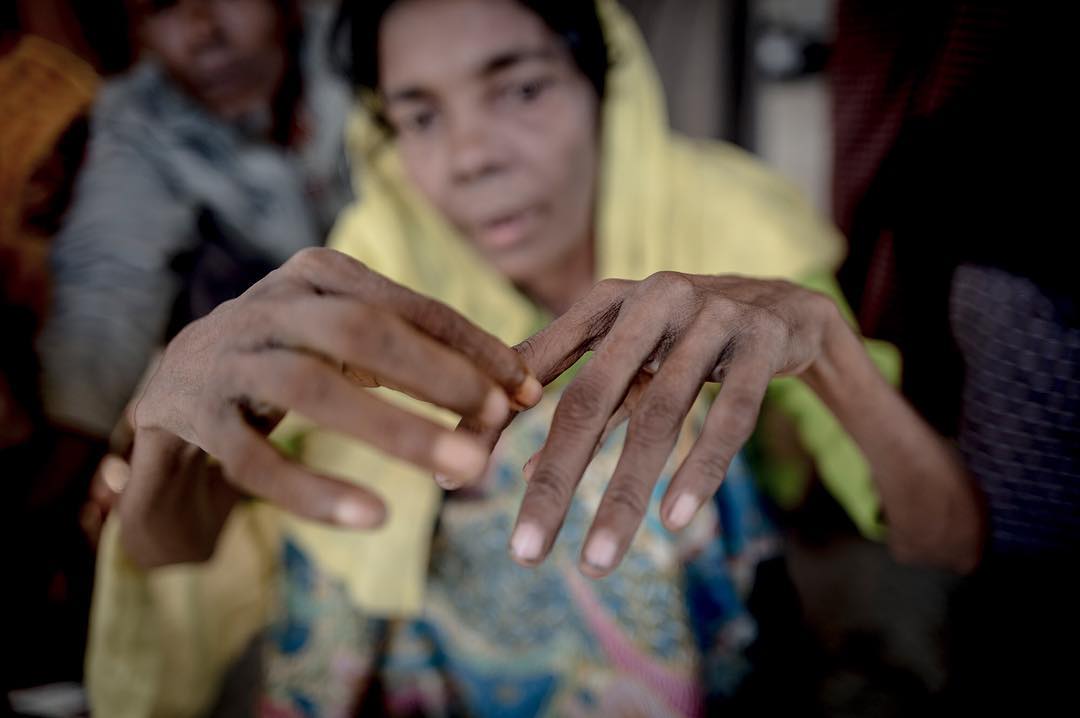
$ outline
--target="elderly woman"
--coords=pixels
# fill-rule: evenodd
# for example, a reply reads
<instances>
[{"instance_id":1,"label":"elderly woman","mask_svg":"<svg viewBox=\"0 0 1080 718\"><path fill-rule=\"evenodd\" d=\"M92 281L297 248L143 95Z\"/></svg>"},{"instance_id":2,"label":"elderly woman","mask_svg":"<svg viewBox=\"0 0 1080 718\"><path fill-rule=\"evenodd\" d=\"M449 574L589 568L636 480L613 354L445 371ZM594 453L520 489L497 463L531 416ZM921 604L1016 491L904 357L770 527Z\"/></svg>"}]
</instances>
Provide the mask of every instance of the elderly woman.
<instances>
[{"instance_id":1,"label":"elderly woman","mask_svg":"<svg viewBox=\"0 0 1080 718\"><path fill-rule=\"evenodd\" d=\"M304 254L177 339L141 400L132 480L111 537L96 625L96 696L122 706L132 692L106 675L125 665L144 666L143 701L180 684L219 686L232 664L226 692L272 715L343 714L376 706L392 714L691 715L736 690L755 625L741 604L759 560L778 546L740 447L754 429L761 400L768 387L767 408L787 414L822 477L866 531L877 530L878 505L867 462L837 421L850 427L884 478L877 487L906 539L953 508L952 497L927 515L900 498L893 465L955 478L947 453L918 427L884 443L858 429L861 405L834 401L845 378L856 382L858 399L893 395L830 299L785 280L743 279L735 274L802 280L827 291L842 241L781 182L734 148L677 139L667 129L657 80L636 29L615 4L497 0L394 0L348 5L353 77L367 106L352 128L352 150L364 175L365 199L340 218L331 243L368 267L333 252ZM384 401L360 385L393 387L466 418L456 434L421 416L425 407ZM335 528L288 516L267 505L234 509L240 489ZM123 561L125 552L143 567L206 558L207 565L148 575ZM459 315L505 342L521 341L556 320L519 347L525 367ZM477 447L493 444L512 410L536 405L507 428L487 464ZM275 425L279 408L297 411L276 428L277 452L255 430ZM965 509L966 487L958 480L942 484ZM203 683L189 682L169 666L197 667ZM886 402L900 425L915 417ZM223 462L223 479L202 451ZM190 516L196 498L211 511ZM206 482L176 480L176 470ZM536 380L552 385L541 399Z\"/></svg>"}]
</instances>

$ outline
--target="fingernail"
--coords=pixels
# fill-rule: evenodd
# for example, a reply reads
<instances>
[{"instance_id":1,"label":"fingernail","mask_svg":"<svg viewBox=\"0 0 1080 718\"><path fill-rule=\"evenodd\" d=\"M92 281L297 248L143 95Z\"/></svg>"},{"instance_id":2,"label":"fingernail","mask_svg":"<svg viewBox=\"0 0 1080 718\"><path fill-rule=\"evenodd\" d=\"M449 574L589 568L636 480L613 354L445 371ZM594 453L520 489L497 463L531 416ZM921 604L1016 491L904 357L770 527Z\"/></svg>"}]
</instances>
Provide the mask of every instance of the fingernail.
<instances>
[{"instance_id":1,"label":"fingernail","mask_svg":"<svg viewBox=\"0 0 1080 718\"><path fill-rule=\"evenodd\" d=\"M534 377L529 375L515 391L514 398L517 402L516 409L521 410L534 406L541 398L543 394L543 388L539 381Z\"/></svg>"},{"instance_id":2,"label":"fingernail","mask_svg":"<svg viewBox=\"0 0 1080 718\"><path fill-rule=\"evenodd\" d=\"M668 516L670 526L675 529L682 529L690 522L698 509L699 503L697 498L689 494L682 494L676 501Z\"/></svg>"},{"instance_id":3,"label":"fingernail","mask_svg":"<svg viewBox=\"0 0 1080 718\"><path fill-rule=\"evenodd\" d=\"M334 510L334 519L339 525L356 528L367 528L377 526L382 520L382 512L373 509L368 505L352 500L343 500L337 504Z\"/></svg>"},{"instance_id":4,"label":"fingernail","mask_svg":"<svg viewBox=\"0 0 1080 718\"><path fill-rule=\"evenodd\" d=\"M613 535L609 531L601 530L594 535L587 545L584 554L585 561L592 567L605 570L611 567L614 562L617 553L618 545Z\"/></svg>"},{"instance_id":5,"label":"fingernail","mask_svg":"<svg viewBox=\"0 0 1080 718\"><path fill-rule=\"evenodd\" d=\"M457 488L462 483L479 477L483 473L489 454L472 440L456 433L447 433L437 436L432 450L433 462L438 473L446 483L439 483L445 488Z\"/></svg>"},{"instance_id":6,"label":"fingernail","mask_svg":"<svg viewBox=\"0 0 1080 718\"><path fill-rule=\"evenodd\" d=\"M437 485L441 488L448 491L454 490L460 487L460 482L451 479L444 474L436 473L434 479Z\"/></svg>"},{"instance_id":7,"label":"fingernail","mask_svg":"<svg viewBox=\"0 0 1080 718\"><path fill-rule=\"evenodd\" d=\"M113 455L107 455L102 461L100 468L100 472L103 480L107 487L114 493L118 494L122 493L127 484L131 474L130 465L122 459Z\"/></svg>"},{"instance_id":8,"label":"fingernail","mask_svg":"<svg viewBox=\"0 0 1080 718\"><path fill-rule=\"evenodd\" d=\"M522 470L524 480L527 482L531 480L532 476L535 471L537 462L541 452L537 452L527 461Z\"/></svg>"},{"instance_id":9,"label":"fingernail","mask_svg":"<svg viewBox=\"0 0 1080 718\"><path fill-rule=\"evenodd\" d=\"M522 561L530 562L539 560L543 545L543 536L539 527L531 523L524 523L517 527L511 540L511 551L516 558Z\"/></svg>"},{"instance_id":10,"label":"fingernail","mask_svg":"<svg viewBox=\"0 0 1080 718\"><path fill-rule=\"evenodd\" d=\"M486 426L494 426L502 424L505 421L510 410L510 401L501 389L492 389L485 398L479 417L480 421Z\"/></svg>"}]
</instances>

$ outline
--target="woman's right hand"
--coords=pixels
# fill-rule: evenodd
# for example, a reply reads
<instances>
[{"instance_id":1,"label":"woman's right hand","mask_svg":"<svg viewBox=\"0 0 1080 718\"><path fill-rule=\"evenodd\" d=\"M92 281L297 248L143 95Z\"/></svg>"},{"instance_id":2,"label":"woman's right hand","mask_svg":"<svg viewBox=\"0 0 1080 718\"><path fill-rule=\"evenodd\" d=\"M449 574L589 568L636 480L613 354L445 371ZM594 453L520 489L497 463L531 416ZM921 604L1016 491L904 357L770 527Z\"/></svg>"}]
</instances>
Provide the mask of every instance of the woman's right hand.
<instances>
[{"instance_id":1,"label":"woman's right hand","mask_svg":"<svg viewBox=\"0 0 1080 718\"><path fill-rule=\"evenodd\" d=\"M287 410L295 410L323 427L352 436L397 457L457 481L476 479L485 469L489 450L473 437L446 428L377 398L366 387L386 386L453 411L474 424L502 426L513 408L529 407L539 400L542 389L517 353L446 306L401 287L339 252L323 248L304 250L242 295L188 326L167 347L159 365L136 402L132 416L135 438L130 477L118 506L124 545L132 560L144 567L208 559L229 512L240 495L251 495L276 504L301 517L359 530L377 527L386 515L380 499L365 488L314 472L280 454L266 436Z\"/></svg>"}]
</instances>

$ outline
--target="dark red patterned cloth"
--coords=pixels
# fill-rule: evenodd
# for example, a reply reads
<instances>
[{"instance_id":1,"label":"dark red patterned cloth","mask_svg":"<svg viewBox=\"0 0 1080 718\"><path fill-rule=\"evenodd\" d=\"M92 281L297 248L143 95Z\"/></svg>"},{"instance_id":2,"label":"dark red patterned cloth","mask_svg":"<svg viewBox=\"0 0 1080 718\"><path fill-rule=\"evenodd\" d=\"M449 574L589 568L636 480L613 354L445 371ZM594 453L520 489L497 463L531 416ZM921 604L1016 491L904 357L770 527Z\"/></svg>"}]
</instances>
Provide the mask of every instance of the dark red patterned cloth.
<instances>
[{"instance_id":1,"label":"dark red patterned cloth","mask_svg":"<svg viewBox=\"0 0 1080 718\"><path fill-rule=\"evenodd\" d=\"M1075 130L1064 107L1076 82L1071 22L1063 7L997 0L882 3L867 0L842 0L832 67L835 131L834 217L850 239L851 251L840 280L867 334L895 342L905 357L903 392L939 432L957 439L971 472L986 493L991 518L992 552L1026 555L1080 551L1080 440L1077 428L1080 385L1080 322L1076 310L1079 284L1070 246L1075 236L1071 172L1076 172Z\"/></svg>"}]
</instances>

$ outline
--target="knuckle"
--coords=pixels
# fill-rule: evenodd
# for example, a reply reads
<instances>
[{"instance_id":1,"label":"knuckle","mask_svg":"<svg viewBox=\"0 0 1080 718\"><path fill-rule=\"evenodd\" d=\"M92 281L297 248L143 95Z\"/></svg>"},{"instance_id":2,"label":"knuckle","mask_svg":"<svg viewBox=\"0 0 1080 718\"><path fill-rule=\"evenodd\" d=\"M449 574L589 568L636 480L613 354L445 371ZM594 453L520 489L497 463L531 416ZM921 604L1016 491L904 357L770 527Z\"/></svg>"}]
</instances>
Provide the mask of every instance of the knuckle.
<instances>
[{"instance_id":1,"label":"knuckle","mask_svg":"<svg viewBox=\"0 0 1080 718\"><path fill-rule=\"evenodd\" d=\"M286 275L299 277L317 289L327 277L341 276L346 274L355 275L361 275L367 272L366 266L357 260L339 251L325 247L310 247L299 250L283 266Z\"/></svg>"},{"instance_id":2,"label":"knuckle","mask_svg":"<svg viewBox=\"0 0 1080 718\"><path fill-rule=\"evenodd\" d=\"M681 425L681 417L680 408L672 398L665 396L653 398L638 410L634 430L634 441L639 440L650 444L663 442L671 439L677 432Z\"/></svg>"},{"instance_id":3,"label":"knuckle","mask_svg":"<svg viewBox=\"0 0 1080 718\"><path fill-rule=\"evenodd\" d=\"M338 330L343 334L342 339L345 348L353 358L396 356L400 347L398 327L392 317L369 306L361 303L355 303L350 306Z\"/></svg>"},{"instance_id":4,"label":"knuckle","mask_svg":"<svg viewBox=\"0 0 1080 718\"><path fill-rule=\"evenodd\" d=\"M263 486L267 482L269 470L266 466L261 449L253 440L243 441L226 451L224 455L220 458L226 474L232 483L253 489Z\"/></svg>"},{"instance_id":5,"label":"knuckle","mask_svg":"<svg viewBox=\"0 0 1080 718\"><path fill-rule=\"evenodd\" d=\"M691 299L697 295L697 289L692 276L683 273L666 270L655 273L646 279L643 284L644 288L659 290L665 295L680 301Z\"/></svg>"},{"instance_id":6,"label":"knuckle","mask_svg":"<svg viewBox=\"0 0 1080 718\"><path fill-rule=\"evenodd\" d=\"M321 364L316 364L318 360L311 358L289 357L286 361L278 362L273 376L266 379L277 385L277 393L283 402L290 406L315 404L324 401L332 394L335 387L332 382L330 372L323 370Z\"/></svg>"},{"instance_id":7,"label":"knuckle","mask_svg":"<svg viewBox=\"0 0 1080 718\"><path fill-rule=\"evenodd\" d=\"M308 247L297 252L285 263L285 267L291 270L296 271L306 276L311 272L315 272L326 268L330 259L329 254L333 251L323 247Z\"/></svg>"},{"instance_id":8,"label":"knuckle","mask_svg":"<svg viewBox=\"0 0 1080 718\"><path fill-rule=\"evenodd\" d=\"M638 519L645 515L649 501L648 496L636 486L620 483L609 486L604 499L609 507L621 513L628 514Z\"/></svg>"},{"instance_id":9,"label":"knuckle","mask_svg":"<svg viewBox=\"0 0 1080 718\"><path fill-rule=\"evenodd\" d=\"M601 392L603 388L598 380L582 374L577 380L565 393L556 410L554 422L572 431L581 431L587 429L601 418L603 403Z\"/></svg>"},{"instance_id":10,"label":"knuckle","mask_svg":"<svg viewBox=\"0 0 1080 718\"><path fill-rule=\"evenodd\" d=\"M760 408L760 399L749 392L733 392L731 396L726 398L727 405L723 425L726 432L734 436L743 437L752 432L757 423L757 419Z\"/></svg>"},{"instance_id":11,"label":"knuckle","mask_svg":"<svg viewBox=\"0 0 1080 718\"><path fill-rule=\"evenodd\" d=\"M593 287L590 293L596 297L602 299L612 300L623 295L628 287L634 283L627 280L614 278L606 278L597 282Z\"/></svg>"},{"instance_id":12,"label":"knuckle","mask_svg":"<svg viewBox=\"0 0 1080 718\"><path fill-rule=\"evenodd\" d=\"M527 486L525 501L541 515L548 515L554 513L561 514L572 498L571 482L563 475L552 467L540 465Z\"/></svg>"},{"instance_id":13,"label":"knuckle","mask_svg":"<svg viewBox=\"0 0 1080 718\"><path fill-rule=\"evenodd\" d=\"M695 467L703 482L712 487L718 486L726 477L730 462L731 453L722 445L702 453L695 462Z\"/></svg>"}]
</instances>

